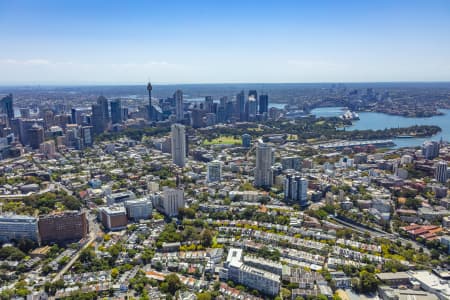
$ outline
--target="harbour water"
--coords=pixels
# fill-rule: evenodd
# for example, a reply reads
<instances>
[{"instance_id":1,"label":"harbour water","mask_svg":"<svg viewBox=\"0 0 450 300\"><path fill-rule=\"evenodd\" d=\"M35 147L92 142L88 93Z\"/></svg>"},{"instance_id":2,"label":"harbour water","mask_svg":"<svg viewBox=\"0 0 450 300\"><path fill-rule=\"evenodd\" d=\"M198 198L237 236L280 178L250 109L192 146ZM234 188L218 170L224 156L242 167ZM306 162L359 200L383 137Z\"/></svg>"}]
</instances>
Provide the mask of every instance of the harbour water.
<instances>
[{"instance_id":1,"label":"harbour water","mask_svg":"<svg viewBox=\"0 0 450 300\"><path fill-rule=\"evenodd\" d=\"M409 118L374 112L358 112L360 120L354 121L352 126L346 128L346 130L382 130L388 128L407 127L417 125L436 125L441 127L442 131L434 136L427 138L397 138L393 140L397 147L411 147L420 146L424 141L431 140L439 141L441 138L445 141L450 141L450 109L440 110L445 114L443 115L426 118ZM339 116L344 112L344 108L340 107L326 107L312 110L311 113L319 117L328 117Z\"/></svg>"}]
</instances>

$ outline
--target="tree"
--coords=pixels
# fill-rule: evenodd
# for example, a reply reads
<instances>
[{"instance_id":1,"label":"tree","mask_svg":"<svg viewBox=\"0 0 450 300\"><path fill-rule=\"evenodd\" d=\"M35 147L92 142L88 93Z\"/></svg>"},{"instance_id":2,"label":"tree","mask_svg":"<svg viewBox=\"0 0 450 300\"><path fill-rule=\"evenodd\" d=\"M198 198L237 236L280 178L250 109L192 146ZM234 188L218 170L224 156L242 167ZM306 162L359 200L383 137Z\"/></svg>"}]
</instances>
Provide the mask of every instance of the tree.
<instances>
[{"instance_id":1,"label":"tree","mask_svg":"<svg viewBox=\"0 0 450 300\"><path fill-rule=\"evenodd\" d=\"M213 241L213 233L208 229L204 229L201 235L202 245L205 247L210 247L212 245Z\"/></svg>"},{"instance_id":2,"label":"tree","mask_svg":"<svg viewBox=\"0 0 450 300\"><path fill-rule=\"evenodd\" d=\"M113 268L112 270L111 268L111 276L113 279L117 278L117 277L119 274L119 270L117 268Z\"/></svg>"},{"instance_id":3,"label":"tree","mask_svg":"<svg viewBox=\"0 0 450 300\"><path fill-rule=\"evenodd\" d=\"M175 294L175 292L182 288L182 284L179 278L176 274L173 273L166 276L165 277L164 281L161 285L161 289L164 290L162 289L167 290L164 292L168 292L173 295Z\"/></svg>"},{"instance_id":4,"label":"tree","mask_svg":"<svg viewBox=\"0 0 450 300\"><path fill-rule=\"evenodd\" d=\"M186 218L190 219L194 219L195 217L195 211L191 208L179 208L178 213L180 218L182 219Z\"/></svg>"},{"instance_id":5,"label":"tree","mask_svg":"<svg viewBox=\"0 0 450 300\"><path fill-rule=\"evenodd\" d=\"M197 300L211 300L212 298L212 296L210 292L205 292L197 294Z\"/></svg>"},{"instance_id":6,"label":"tree","mask_svg":"<svg viewBox=\"0 0 450 300\"><path fill-rule=\"evenodd\" d=\"M374 274L369 272L365 270L362 270L359 277L360 281L360 289L362 293L372 292L376 291L378 283L378 281Z\"/></svg>"}]
</instances>

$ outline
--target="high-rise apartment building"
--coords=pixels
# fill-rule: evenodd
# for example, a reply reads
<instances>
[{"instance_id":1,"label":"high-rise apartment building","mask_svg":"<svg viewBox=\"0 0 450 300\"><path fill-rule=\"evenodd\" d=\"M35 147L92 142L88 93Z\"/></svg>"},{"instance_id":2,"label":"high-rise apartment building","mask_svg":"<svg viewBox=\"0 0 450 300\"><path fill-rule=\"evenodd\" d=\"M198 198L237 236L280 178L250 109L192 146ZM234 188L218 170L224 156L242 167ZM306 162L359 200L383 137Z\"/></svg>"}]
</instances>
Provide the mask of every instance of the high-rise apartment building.
<instances>
[{"instance_id":1,"label":"high-rise apartment building","mask_svg":"<svg viewBox=\"0 0 450 300\"><path fill-rule=\"evenodd\" d=\"M425 158L431 160L439 156L440 146L440 145L438 142L434 141L427 141L423 143L422 148L422 153Z\"/></svg>"},{"instance_id":2,"label":"high-rise apartment building","mask_svg":"<svg viewBox=\"0 0 450 300\"><path fill-rule=\"evenodd\" d=\"M440 161L436 163L435 168L435 178L438 182L442 183L446 183L447 182L448 174L448 165L446 161Z\"/></svg>"},{"instance_id":3,"label":"high-rise apartment building","mask_svg":"<svg viewBox=\"0 0 450 300\"><path fill-rule=\"evenodd\" d=\"M163 190L163 195L159 203L159 210L164 214L170 217L178 215L180 208L184 208L185 206L184 193L183 189L176 188L172 188L164 187Z\"/></svg>"},{"instance_id":4,"label":"high-rise apartment building","mask_svg":"<svg viewBox=\"0 0 450 300\"><path fill-rule=\"evenodd\" d=\"M176 119L177 122L182 122L184 119L184 110L183 97L183 93L181 90L177 90L174 94L175 105Z\"/></svg>"},{"instance_id":5,"label":"high-rise apartment building","mask_svg":"<svg viewBox=\"0 0 450 300\"><path fill-rule=\"evenodd\" d=\"M210 182L216 182L221 181L222 169L222 164L220 161L216 160L209 162L207 166L207 181Z\"/></svg>"},{"instance_id":6,"label":"high-rise apartment building","mask_svg":"<svg viewBox=\"0 0 450 300\"><path fill-rule=\"evenodd\" d=\"M173 124L171 128L171 147L173 163L179 166L179 167L183 167L185 166L186 154L186 139L185 126L180 124Z\"/></svg>"},{"instance_id":7,"label":"high-rise apartment building","mask_svg":"<svg viewBox=\"0 0 450 300\"><path fill-rule=\"evenodd\" d=\"M284 195L285 201L290 202L294 202L299 204L303 207L307 206L307 201L308 201L307 197L308 181L307 179L303 178L299 175L293 174L288 174L285 179L284 184Z\"/></svg>"},{"instance_id":8,"label":"high-rise apartment building","mask_svg":"<svg viewBox=\"0 0 450 300\"><path fill-rule=\"evenodd\" d=\"M255 179L254 186L259 187L270 188L273 183L273 175L271 167L273 160L273 148L259 140L256 150L256 158Z\"/></svg>"}]
</instances>

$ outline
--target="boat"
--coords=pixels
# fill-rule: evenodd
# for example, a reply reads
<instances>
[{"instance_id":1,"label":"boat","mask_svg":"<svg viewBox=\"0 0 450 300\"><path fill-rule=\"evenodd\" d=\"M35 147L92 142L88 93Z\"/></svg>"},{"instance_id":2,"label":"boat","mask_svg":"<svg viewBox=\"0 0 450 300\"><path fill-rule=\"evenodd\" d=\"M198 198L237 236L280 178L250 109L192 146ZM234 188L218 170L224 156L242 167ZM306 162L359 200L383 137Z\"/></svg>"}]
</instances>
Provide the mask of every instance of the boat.
<instances>
[{"instance_id":1,"label":"boat","mask_svg":"<svg viewBox=\"0 0 450 300\"><path fill-rule=\"evenodd\" d=\"M413 138L416 136L408 135L399 135L397 136L395 137L397 138L401 138L399 139L406 138Z\"/></svg>"},{"instance_id":2,"label":"boat","mask_svg":"<svg viewBox=\"0 0 450 300\"><path fill-rule=\"evenodd\" d=\"M359 120L359 115L355 112L348 110L345 113L339 117L342 119L345 120Z\"/></svg>"}]
</instances>

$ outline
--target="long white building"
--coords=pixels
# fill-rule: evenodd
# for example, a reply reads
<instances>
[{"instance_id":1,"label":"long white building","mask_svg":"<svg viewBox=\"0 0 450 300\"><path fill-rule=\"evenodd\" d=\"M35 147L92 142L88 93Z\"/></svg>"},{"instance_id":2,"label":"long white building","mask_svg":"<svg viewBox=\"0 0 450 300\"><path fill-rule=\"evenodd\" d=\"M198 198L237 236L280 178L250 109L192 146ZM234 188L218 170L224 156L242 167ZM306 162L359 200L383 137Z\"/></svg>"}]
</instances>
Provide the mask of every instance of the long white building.
<instances>
[{"instance_id":1,"label":"long white building","mask_svg":"<svg viewBox=\"0 0 450 300\"><path fill-rule=\"evenodd\" d=\"M0 216L0 242L8 242L12 240L27 239L38 241L38 222L36 218L28 216L22 215L6 214Z\"/></svg>"}]
</instances>

